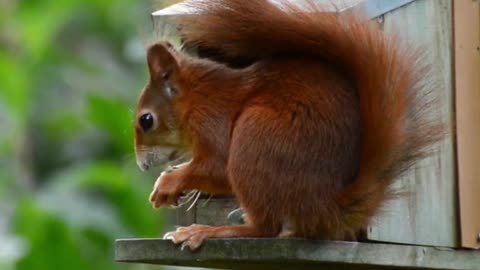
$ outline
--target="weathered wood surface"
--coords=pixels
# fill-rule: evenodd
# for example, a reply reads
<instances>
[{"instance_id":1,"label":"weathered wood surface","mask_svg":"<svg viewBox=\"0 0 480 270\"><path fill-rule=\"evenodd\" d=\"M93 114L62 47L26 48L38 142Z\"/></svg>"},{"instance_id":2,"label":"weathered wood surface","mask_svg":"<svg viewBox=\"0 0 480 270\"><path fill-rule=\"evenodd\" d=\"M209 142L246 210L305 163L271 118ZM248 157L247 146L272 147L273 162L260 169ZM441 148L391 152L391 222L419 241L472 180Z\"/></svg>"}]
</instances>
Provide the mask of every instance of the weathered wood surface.
<instances>
[{"instance_id":1,"label":"weathered wood surface","mask_svg":"<svg viewBox=\"0 0 480 270\"><path fill-rule=\"evenodd\" d=\"M154 239L128 239L116 241L115 261L122 262L186 266L232 269L332 269L356 270L367 269L371 270L380 269L472 269L480 270L480 251L454 250L446 248L440 248L372 243L308 241L299 239L282 240L278 239L227 239L207 240L199 251L193 252L181 249L170 241Z\"/></svg>"},{"instance_id":2,"label":"weathered wood surface","mask_svg":"<svg viewBox=\"0 0 480 270\"><path fill-rule=\"evenodd\" d=\"M436 153L433 157L421 162L407 175L398 181L395 187L411 192L408 196L390 203L386 206L383 214L376 219L368 231L368 238L385 242L454 247L459 246L458 235L459 230L457 192L455 171L454 138L452 131L449 137L435 149ZM434 63L433 72L438 85L437 90L440 100L441 110L437 113L441 114L446 123L453 123L454 111L453 106L452 73L452 5L451 0L418 0L383 16L383 30L387 33L395 32L416 44L426 46Z\"/></svg>"},{"instance_id":3,"label":"weathered wood surface","mask_svg":"<svg viewBox=\"0 0 480 270\"><path fill-rule=\"evenodd\" d=\"M236 201L232 198L203 198L198 200L196 204L189 210L190 205L186 205L176 210L177 223L175 224L182 226L186 226L194 223L212 225L224 225L232 223L227 220L229 213L238 208Z\"/></svg>"},{"instance_id":4,"label":"weathered wood surface","mask_svg":"<svg viewBox=\"0 0 480 270\"><path fill-rule=\"evenodd\" d=\"M229 224L229 221L227 219L229 213L237 208L237 203L232 199L216 199L203 202L199 202L196 209L196 223L202 224L219 225ZM202 204L205 203L205 206Z\"/></svg>"}]
</instances>

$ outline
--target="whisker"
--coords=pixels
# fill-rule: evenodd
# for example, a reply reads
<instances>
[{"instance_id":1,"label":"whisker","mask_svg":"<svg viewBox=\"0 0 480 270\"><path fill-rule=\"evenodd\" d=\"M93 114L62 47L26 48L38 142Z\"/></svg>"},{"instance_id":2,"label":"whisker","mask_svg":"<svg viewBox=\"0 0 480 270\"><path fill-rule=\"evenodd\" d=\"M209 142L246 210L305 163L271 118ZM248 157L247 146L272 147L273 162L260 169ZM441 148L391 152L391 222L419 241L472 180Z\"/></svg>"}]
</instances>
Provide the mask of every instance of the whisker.
<instances>
[{"instance_id":1,"label":"whisker","mask_svg":"<svg viewBox=\"0 0 480 270\"><path fill-rule=\"evenodd\" d=\"M213 194L210 194L210 195L207 200L203 203L201 207L205 207L210 200L213 196Z\"/></svg>"},{"instance_id":2,"label":"whisker","mask_svg":"<svg viewBox=\"0 0 480 270\"><path fill-rule=\"evenodd\" d=\"M200 190L199 192L198 190L197 195L195 199L188 209L186 210L187 212L192 209L193 206L195 205L199 198L201 194Z\"/></svg>"},{"instance_id":3,"label":"whisker","mask_svg":"<svg viewBox=\"0 0 480 270\"><path fill-rule=\"evenodd\" d=\"M197 191L195 190L193 190L191 191L185 195L185 197L183 201L178 204L181 206L182 206L190 202L195 196Z\"/></svg>"},{"instance_id":4,"label":"whisker","mask_svg":"<svg viewBox=\"0 0 480 270\"><path fill-rule=\"evenodd\" d=\"M193 190L189 192L183 197L179 199L182 199L182 201L178 203L178 205L171 207L175 209L176 209L181 207L189 202L194 198L197 191L195 190ZM184 199L185 198L187 199Z\"/></svg>"}]
</instances>

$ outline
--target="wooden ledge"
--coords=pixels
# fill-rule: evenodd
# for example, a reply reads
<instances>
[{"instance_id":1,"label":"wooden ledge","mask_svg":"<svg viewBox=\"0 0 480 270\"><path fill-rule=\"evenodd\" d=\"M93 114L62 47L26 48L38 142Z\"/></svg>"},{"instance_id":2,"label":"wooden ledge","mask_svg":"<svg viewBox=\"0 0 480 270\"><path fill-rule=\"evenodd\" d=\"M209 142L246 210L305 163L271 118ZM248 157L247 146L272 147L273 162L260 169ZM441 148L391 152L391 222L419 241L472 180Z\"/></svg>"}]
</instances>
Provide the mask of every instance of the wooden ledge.
<instances>
[{"instance_id":1,"label":"wooden ledge","mask_svg":"<svg viewBox=\"0 0 480 270\"><path fill-rule=\"evenodd\" d=\"M201 248L195 252L186 249L182 251L179 246L174 245L171 241L156 239L118 239L115 244L115 260L121 262L218 268L229 269L365 269L373 270L378 269L480 269L480 251L458 250L443 248L372 243L313 241L297 239L219 239L207 240Z\"/></svg>"}]
</instances>

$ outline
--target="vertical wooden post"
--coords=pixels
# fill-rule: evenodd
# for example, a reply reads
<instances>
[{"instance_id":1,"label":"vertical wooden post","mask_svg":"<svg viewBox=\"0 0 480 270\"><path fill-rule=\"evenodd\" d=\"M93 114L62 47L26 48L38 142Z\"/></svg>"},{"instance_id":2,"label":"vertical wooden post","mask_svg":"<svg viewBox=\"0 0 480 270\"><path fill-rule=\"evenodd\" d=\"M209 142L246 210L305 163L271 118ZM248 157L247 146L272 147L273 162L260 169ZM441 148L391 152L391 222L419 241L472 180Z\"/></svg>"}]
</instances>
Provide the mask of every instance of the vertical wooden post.
<instances>
[{"instance_id":1,"label":"vertical wooden post","mask_svg":"<svg viewBox=\"0 0 480 270\"><path fill-rule=\"evenodd\" d=\"M480 248L480 0L454 0L454 45L456 112L458 179L459 195L461 246L471 248Z\"/></svg>"},{"instance_id":2,"label":"vertical wooden post","mask_svg":"<svg viewBox=\"0 0 480 270\"><path fill-rule=\"evenodd\" d=\"M368 229L367 236L371 240L409 244L457 247L460 243L458 235L459 228L458 215L456 181L456 164L454 150L455 144L453 134L436 146L434 155L420 162L408 173L396 182L394 188L411 192L408 196L389 202L384 211L371 225ZM383 20L378 20L386 34L394 33L400 34L402 38L422 47L428 50L429 57L425 61L431 61L433 78L437 85L435 95L438 99L439 105L438 113L442 120L449 123L454 121L453 76L452 8L454 0L418 0L383 16Z\"/></svg>"}]
</instances>

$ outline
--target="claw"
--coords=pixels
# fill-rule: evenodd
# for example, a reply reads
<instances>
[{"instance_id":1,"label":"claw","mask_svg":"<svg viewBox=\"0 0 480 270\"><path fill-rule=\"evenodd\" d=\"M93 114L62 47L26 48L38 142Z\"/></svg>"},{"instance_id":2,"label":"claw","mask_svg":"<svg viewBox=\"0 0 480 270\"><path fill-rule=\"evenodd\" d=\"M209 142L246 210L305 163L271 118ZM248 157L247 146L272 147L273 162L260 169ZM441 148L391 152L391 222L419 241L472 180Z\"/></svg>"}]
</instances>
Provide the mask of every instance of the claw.
<instances>
[{"instance_id":1,"label":"claw","mask_svg":"<svg viewBox=\"0 0 480 270\"><path fill-rule=\"evenodd\" d=\"M183 251L184 251L185 247L188 246L189 246L188 241L188 240L184 242L181 244L180 250Z\"/></svg>"},{"instance_id":2,"label":"claw","mask_svg":"<svg viewBox=\"0 0 480 270\"><path fill-rule=\"evenodd\" d=\"M149 198L149 202L152 203L154 202L154 198L156 195L156 191L155 189L150 193Z\"/></svg>"},{"instance_id":3,"label":"claw","mask_svg":"<svg viewBox=\"0 0 480 270\"><path fill-rule=\"evenodd\" d=\"M184 231L189 227L180 226L178 227L177 227L176 231L179 232Z\"/></svg>"},{"instance_id":4,"label":"claw","mask_svg":"<svg viewBox=\"0 0 480 270\"><path fill-rule=\"evenodd\" d=\"M199 240L197 240L192 239L188 241L188 245L191 251L194 251L198 249L201 245L203 241L204 240L197 241Z\"/></svg>"},{"instance_id":5,"label":"claw","mask_svg":"<svg viewBox=\"0 0 480 270\"><path fill-rule=\"evenodd\" d=\"M170 232L166 233L163 237L163 240L170 240L175 244L177 244L176 240L174 236L174 232Z\"/></svg>"}]
</instances>

